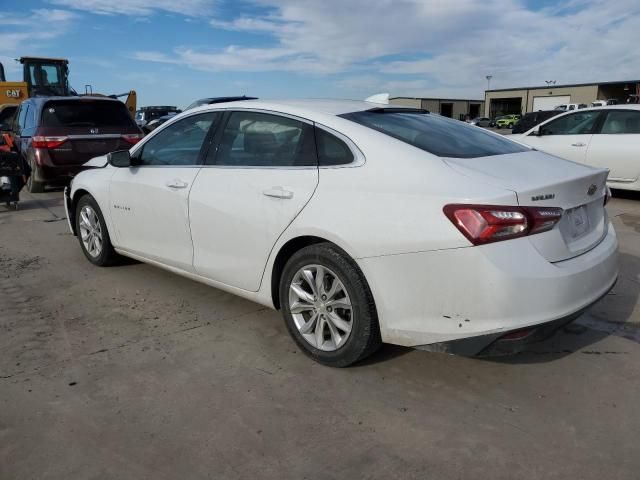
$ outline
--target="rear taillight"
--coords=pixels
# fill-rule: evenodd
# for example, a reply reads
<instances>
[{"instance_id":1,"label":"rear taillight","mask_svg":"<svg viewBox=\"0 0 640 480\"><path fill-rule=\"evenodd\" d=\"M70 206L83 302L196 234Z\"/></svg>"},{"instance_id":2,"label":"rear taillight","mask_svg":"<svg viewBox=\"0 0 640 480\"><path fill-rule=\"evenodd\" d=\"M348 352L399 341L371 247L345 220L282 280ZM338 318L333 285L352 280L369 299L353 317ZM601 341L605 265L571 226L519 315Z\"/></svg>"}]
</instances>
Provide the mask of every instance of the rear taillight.
<instances>
[{"instance_id":1,"label":"rear taillight","mask_svg":"<svg viewBox=\"0 0 640 480\"><path fill-rule=\"evenodd\" d=\"M132 144L135 144L141 140L144 136L143 134L123 134L121 137L126 141Z\"/></svg>"},{"instance_id":2,"label":"rear taillight","mask_svg":"<svg viewBox=\"0 0 640 480\"><path fill-rule=\"evenodd\" d=\"M444 207L443 211L452 223L475 245L490 243L544 232L552 229L561 218L563 210L559 208L547 207L517 207L507 206L451 204Z\"/></svg>"},{"instance_id":3,"label":"rear taillight","mask_svg":"<svg viewBox=\"0 0 640 480\"><path fill-rule=\"evenodd\" d=\"M63 144L69 139L65 136L33 136L32 139L32 145L34 148L38 148L53 149L57 148Z\"/></svg>"}]
</instances>

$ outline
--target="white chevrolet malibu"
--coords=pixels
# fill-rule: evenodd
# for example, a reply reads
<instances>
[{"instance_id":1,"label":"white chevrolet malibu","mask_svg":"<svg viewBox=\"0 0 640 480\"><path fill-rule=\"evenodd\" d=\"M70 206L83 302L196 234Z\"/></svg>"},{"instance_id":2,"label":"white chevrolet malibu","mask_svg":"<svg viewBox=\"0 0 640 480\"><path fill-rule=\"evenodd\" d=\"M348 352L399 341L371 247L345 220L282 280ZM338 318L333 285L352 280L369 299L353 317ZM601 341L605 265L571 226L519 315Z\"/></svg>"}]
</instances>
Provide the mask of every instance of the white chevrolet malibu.
<instances>
[{"instance_id":1,"label":"white chevrolet malibu","mask_svg":"<svg viewBox=\"0 0 640 480\"><path fill-rule=\"evenodd\" d=\"M526 343L546 337L578 315L612 289L618 273L616 236L605 211L607 170L576 164L529 149L490 132L422 110L355 101L303 100L274 102L255 100L204 106L178 115L132 148L92 160L65 192L69 223L88 261L101 266L113 264L122 255L146 262L282 311L288 330L302 351L325 365L347 366L371 354L384 342L430 350L470 355L514 352Z\"/></svg>"}]
</instances>

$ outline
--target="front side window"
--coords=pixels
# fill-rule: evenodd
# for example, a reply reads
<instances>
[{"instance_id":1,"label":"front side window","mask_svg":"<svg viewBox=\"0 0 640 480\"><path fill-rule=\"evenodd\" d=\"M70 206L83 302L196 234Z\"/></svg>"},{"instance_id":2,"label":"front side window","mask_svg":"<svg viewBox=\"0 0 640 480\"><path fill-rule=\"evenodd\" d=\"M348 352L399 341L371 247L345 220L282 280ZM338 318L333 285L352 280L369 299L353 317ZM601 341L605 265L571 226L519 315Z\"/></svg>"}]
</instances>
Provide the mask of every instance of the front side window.
<instances>
[{"instance_id":1,"label":"front side window","mask_svg":"<svg viewBox=\"0 0 640 480\"><path fill-rule=\"evenodd\" d=\"M142 147L142 151L138 158L138 164L146 166L193 166L199 164L200 153L208 133L218 116L216 112L210 112L186 117L172 124L160 131L146 142Z\"/></svg>"},{"instance_id":2,"label":"front side window","mask_svg":"<svg viewBox=\"0 0 640 480\"><path fill-rule=\"evenodd\" d=\"M600 111L588 111L584 112L578 112L561 117L542 126L540 130L543 135L573 135L588 134L592 133L593 128L600 114Z\"/></svg>"},{"instance_id":3,"label":"front side window","mask_svg":"<svg viewBox=\"0 0 640 480\"><path fill-rule=\"evenodd\" d=\"M230 166L279 167L317 166L315 150L314 131L312 126L300 121L278 115L254 112L242 112L238 111L231 113L223 132L219 147L215 156L212 149L206 163L210 164Z\"/></svg>"},{"instance_id":4,"label":"front side window","mask_svg":"<svg viewBox=\"0 0 640 480\"><path fill-rule=\"evenodd\" d=\"M602 134L640 134L640 112L631 110L626 111L622 110L617 111L612 111L608 112L601 131Z\"/></svg>"},{"instance_id":5,"label":"front side window","mask_svg":"<svg viewBox=\"0 0 640 480\"><path fill-rule=\"evenodd\" d=\"M342 117L355 122L392 137L440 157L463 158L470 158L524 152L529 150L514 142L465 123L432 114L412 112L400 112L361 111L341 115Z\"/></svg>"}]
</instances>

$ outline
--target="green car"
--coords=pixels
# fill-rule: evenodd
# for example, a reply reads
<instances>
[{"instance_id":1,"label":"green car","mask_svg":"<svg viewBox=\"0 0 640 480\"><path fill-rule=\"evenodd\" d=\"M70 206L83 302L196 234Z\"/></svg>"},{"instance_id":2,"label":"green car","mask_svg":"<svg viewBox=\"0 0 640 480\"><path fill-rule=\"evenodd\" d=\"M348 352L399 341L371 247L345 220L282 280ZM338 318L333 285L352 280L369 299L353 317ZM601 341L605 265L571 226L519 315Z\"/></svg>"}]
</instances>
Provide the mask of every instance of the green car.
<instances>
[{"instance_id":1,"label":"green car","mask_svg":"<svg viewBox=\"0 0 640 480\"><path fill-rule=\"evenodd\" d=\"M497 129L506 128L512 128L520 119L522 115L516 114L506 115L501 117L497 119L496 123Z\"/></svg>"}]
</instances>

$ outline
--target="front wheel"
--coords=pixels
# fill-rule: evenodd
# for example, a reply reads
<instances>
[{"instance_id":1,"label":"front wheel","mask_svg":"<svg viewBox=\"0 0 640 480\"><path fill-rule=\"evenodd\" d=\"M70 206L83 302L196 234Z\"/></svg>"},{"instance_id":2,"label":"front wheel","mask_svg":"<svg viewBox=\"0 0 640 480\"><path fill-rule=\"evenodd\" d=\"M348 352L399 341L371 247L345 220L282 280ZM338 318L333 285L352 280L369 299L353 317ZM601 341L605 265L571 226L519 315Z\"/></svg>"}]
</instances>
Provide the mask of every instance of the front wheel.
<instances>
[{"instance_id":1,"label":"front wheel","mask_svg":"<svg viewBox=\"0 0 640 480\"><path fill-rule=\"evenodd\" d=\"M342 250L328 243L322 243L305 247L293 255L284 268L280 283L279 296L284 318L289 332L303 352L318 362L332 367L345 367L365 358L377 350L381 344L379 325L373 297L364 277L355 263Z\"/></svg>"},{"instance_id":2,"label":"front wheel","mask_svg":"<svg viewBox=\"0 0 640 480\"><path fill-rule=\"evenodd\" d=\"M82 251L88 260L92 263L98 266L107 266L115 264L120 257L113 248L104 218L98 205L94 198L89 195L84 195L78 202L76 209L76 230Z\"/></svg>"}]
</instances>

